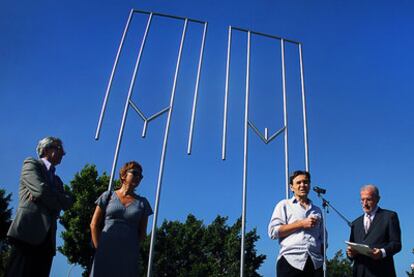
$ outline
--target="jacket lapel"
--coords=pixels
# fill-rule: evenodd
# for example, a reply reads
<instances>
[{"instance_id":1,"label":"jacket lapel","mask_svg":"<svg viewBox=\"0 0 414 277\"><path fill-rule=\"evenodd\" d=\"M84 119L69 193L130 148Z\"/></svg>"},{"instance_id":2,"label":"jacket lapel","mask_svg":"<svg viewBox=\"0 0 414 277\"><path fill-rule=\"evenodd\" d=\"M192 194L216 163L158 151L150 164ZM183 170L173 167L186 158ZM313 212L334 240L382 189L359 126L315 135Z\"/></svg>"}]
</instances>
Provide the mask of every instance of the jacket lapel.
<instances>
[{"instance_id":1,"label":"jacket lapel","mask_svg":"<svg viewBox=\"0 0 414 277\"><path fill-rule=\"evenodd\" d=\"M382 212L381 208L378 207L377 211L368 231L365 235L365 237L369 235L378 223L379 222L381 221L382 214L381 210Z\"/></svg>"},{"instance_id":2,"label":"jacket lapel","mask_svg":"<svg viewBox=\"0 0 414 277\"><path fill-rule=\"evenodd\" d=\"M374 229L375 225L377 225L381 220L382 215L382 211L380 207L378 207L378 209L375 215L374 219L371 223L371 227L370 225L369 228L367 235Z\"/></svg>"},{"instance_id":3,"label":"jacket lapel","mask_svg":"<svg viewBox=\"0 0 414 277\"><path fill-rule=\"evenodd\" d=\"M356 223L357 225L355 229L355 232L358 232L359 234L358 236L363 239L365 239L366 234L365 233L363 219L364 221L364 216L362 216L358 219L357 219Z\"/></svg>"}]
</instances>

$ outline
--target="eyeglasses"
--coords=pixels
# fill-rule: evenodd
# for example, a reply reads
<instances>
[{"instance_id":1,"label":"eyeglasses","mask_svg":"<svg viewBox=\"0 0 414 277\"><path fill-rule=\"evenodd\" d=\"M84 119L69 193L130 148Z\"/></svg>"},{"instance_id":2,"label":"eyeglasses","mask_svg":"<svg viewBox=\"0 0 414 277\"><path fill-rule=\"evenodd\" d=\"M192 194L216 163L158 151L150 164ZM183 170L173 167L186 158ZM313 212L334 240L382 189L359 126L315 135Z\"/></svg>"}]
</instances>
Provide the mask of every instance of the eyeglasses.
<instances>
[{"instance_id":1,"label":"eyeglasses","mask_svg":"<svg viewBox=\"0 0 414 277\"><path fill-rule=\"evenodd\" d=\"M144 176L142 174L139 170L133 169L127 170L127 173L130 173L136 177L140 177L138 178L143 179Z\"/></svg>"},{"instance_id":2,"label":"eyeglasses","mask_svg":"<svg viewBox=\"0 0 414 277\"><path fill-rule=\"evenodd\" d=\"M50 148L58 150L58 151L64 153L62 154L66 154L66 153L61 145L54 145L50 146Z\"/></svg>"}]
</instances>

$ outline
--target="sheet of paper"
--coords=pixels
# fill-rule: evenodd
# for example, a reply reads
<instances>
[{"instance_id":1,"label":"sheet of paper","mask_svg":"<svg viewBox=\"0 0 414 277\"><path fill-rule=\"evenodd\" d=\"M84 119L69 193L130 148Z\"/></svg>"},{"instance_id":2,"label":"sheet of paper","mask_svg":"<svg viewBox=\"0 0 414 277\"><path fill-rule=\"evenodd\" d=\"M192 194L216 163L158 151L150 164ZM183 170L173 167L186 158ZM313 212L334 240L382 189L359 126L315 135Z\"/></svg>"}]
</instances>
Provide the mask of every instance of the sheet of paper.
<instances>
[{"instance_id":1,"label":"sheet of paper","mask_svg":"<svg viewBox=\"0 0 414 277\"><path fill-rule=\"evenodd\" d=\"M344 242L351 247L351 248L355 250L361 254L368 256L371 256L372 250L368 245L360 244L347 241Z\"/></svg>"}]
</instances>

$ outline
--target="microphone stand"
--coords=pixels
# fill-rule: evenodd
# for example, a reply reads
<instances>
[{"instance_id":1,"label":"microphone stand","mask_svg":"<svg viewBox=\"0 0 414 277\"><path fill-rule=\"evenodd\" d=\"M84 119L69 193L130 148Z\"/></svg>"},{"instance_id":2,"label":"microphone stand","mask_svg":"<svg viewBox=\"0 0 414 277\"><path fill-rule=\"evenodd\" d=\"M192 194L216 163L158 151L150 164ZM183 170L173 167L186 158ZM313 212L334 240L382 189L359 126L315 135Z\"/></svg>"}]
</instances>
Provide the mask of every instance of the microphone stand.
<instances>
[{"instance_id":1,"label":"microphone stand","mask_svg":"<svg viewBox=\"0 0 414 277\"><path fill-rule=\"evenodd\" d=\"M349 227L351 227L351 222L340 212L334 207L330 203L330 202L323 197L322 194L325 194L318 191L316 192L318 196L322 201L323 213L323 276L326 277L327 271L327 257L326 253L327 247L327 242L326 233L327 227L326 214L329 213L329 208L331 208L346 222Z\"/></svg>"}]
</instances>

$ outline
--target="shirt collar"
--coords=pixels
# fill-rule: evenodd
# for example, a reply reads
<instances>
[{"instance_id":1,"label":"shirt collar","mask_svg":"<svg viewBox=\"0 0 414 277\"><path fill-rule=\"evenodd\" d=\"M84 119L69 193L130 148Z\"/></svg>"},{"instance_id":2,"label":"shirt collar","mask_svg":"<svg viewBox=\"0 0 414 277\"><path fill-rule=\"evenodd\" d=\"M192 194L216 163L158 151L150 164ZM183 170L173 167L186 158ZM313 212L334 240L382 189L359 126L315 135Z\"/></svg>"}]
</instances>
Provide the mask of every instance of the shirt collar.
<instances>
[{"instance_id":1,"label":"shirt collar","mask_svg":"<svg viewBox=\"0 0 414 277\"><path fill-rule=\"evenodd\" d=\"M379 205L377 205L374 210L370 213L368 214L369 213L365 213L366 216L374 217L375 216L377 212L379 207L377 206Z\"/></svg>"},{"instance_id":2,"label":"shirt collar","mask_svg":"<svg viewBox=\"0 0 414 277\"><path fill-rule=\"evenodd\" d=\"M52 164L45 158L41 158L41 159L46 167L48 171L49 171Z\"/></svg>"},{"instance_id":3,"label":"shirt collar","mask_svg":"<svg viewBox=\"0 0 414 277\"><path fill-rule=\"evenodd\" d=\"M293 197L288 200L292 203L296 203L294 204L298 203L298 200L294 197L296 196L291 196ZM312 203L311 199L308 198L308 199L309 204L313 204Z\"/></svg>"}]
</instances>

